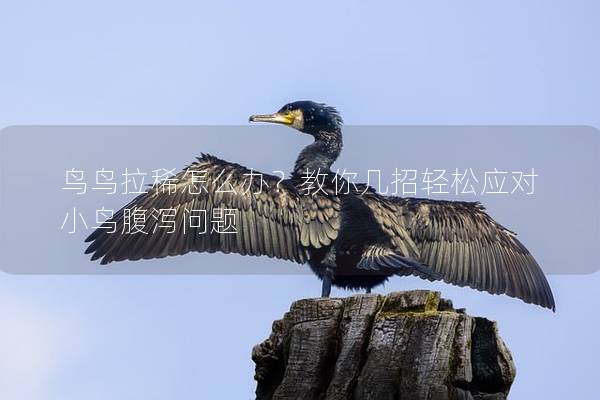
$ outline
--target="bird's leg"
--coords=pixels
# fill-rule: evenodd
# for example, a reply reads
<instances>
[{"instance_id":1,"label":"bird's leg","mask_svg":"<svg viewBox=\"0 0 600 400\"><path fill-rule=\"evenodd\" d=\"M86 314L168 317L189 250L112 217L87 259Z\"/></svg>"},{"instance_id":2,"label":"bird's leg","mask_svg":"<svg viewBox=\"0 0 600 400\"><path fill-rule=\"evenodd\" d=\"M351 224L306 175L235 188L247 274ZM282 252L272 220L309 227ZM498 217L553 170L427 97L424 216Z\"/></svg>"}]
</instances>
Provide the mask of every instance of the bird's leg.
<instances>
[{"instance_id":1,"label":"bird's leg","mask_svg":"<svg viewBox=\"0 0 600 400\"><path fill-rule=\"evenodd\" d=\"M330 296L332 281L331 277L329 275L325 275L323 278L322 285L322 295L321 297L327 298Z\"/></svg>"}]
</instances>

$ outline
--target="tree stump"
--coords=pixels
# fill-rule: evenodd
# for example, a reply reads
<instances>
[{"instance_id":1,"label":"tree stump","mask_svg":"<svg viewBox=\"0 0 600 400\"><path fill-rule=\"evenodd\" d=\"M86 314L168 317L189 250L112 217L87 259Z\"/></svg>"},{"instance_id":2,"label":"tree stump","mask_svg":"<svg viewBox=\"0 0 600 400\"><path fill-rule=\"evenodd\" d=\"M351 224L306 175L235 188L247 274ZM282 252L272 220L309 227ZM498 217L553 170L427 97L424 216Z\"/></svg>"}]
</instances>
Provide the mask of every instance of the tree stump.
<instances>
[{"instance_id":1,"label":"tree stump","mask_svg":"<svg viewBox=\"0 0 600 400\"><path fill-rule=\"evenodd\" d=\"M506 399L516 372L510 352L498 334L496 323L483 318L467 316L463 310L454 310L451 302L440 298L439 292L418 290L381 295L358 295L345 298L320 298L295 301L282 319L274 322L270 337L252 350L252 358L256 364L256 398L260 400L283 399L354 399L435 400L439 399L494 400Z\"/></svg>"}]
</instances>

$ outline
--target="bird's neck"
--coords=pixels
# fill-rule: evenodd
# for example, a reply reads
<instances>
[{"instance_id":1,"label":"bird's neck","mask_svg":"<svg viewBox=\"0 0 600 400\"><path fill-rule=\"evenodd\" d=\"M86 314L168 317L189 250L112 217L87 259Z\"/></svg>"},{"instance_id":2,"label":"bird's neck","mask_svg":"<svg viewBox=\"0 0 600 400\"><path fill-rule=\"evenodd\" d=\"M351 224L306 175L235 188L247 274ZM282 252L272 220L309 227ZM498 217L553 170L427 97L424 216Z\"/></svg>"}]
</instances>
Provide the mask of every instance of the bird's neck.
<instances>
[{"instance_id":1,"label":"bird's neck","mask_svg":"<svg viewBox=\"0 0 600 400\"><path fill-rule=\"evenodd\" d=\"M343 144L341 130L338 129L329 131L320 131L314 135L315 141L303 149L300 153L295 163L294 172L297 174L304 174L308 171L329 171L332 165L340 155Z\"/></svg>"}]
</instances>

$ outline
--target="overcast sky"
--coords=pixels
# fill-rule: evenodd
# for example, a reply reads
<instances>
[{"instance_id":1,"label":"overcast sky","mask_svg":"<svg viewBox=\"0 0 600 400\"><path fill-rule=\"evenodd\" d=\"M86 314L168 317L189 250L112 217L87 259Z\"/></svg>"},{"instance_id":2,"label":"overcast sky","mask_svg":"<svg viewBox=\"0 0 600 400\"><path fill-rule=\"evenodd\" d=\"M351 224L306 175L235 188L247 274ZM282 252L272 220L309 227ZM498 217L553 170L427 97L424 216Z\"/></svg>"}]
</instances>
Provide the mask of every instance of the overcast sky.
<instances>
[{"instance_id":1,"label":"overcast sky","mask_svg":"<svg viewBox=\"0 0 600 400\"><path fill-rule=\"evenodd\" d=\"M274 111L289 100L314 99L337 106L349 125L600 125L600 97L598 3L591 1L509 1L500 2L442 1L337 2L189 3L103 2L96 5L62 1L47 3L24 1L1 7L4 21L0 25L0 127L19 125L244 125L249 114ZM294 299L317 296L321 284L311 275L90 275L41 276L0 274L0 394L5 399L144 399L252 398L254 386L250 348L268 336L272 320L281 317ZM60 231L64 198L59 189L65 165L183 167L204 150L263 170L290 169L295 155L308 139L287 129L240 131L257 137L214 136L205 130L172 149L167 146L171 132L153 132L153 140L141 144L133 134L108 143L89 133L65 144L63 134L2 141L3 182L12 182L10 193L3 190L2 268L12 270L35 260L50 271L76 261L86 268L99 268L82 257L84 233L69 236ZM496 319L519 369L510 399L592 399L597 397L597 340L600 273L589 275L549 275L557 303L557 314L510 299L411 278L393 279L379 292L432 287L471 313ZM482 134L470 146L475 161L483 161L482 148L508 168L541 167L539 192L530 197L479 198L503 224L516 230L543 265L591 263L598 238L597 187L594 177L598 141L589 129L555 137L522 137L530 154L511 150L497 136ZM395 136L378 148L370 136L348 135L341 167L394 166L405 159L426 166L462 166L460 153L440 161L444 149L423 137ZM249 269L281 263L267 259L195 254L148 263L154 268L245 265ZM40 205L47 199L48 215L32 227L17 226L7 204ZM563 164L577 175L570 181L552 179ZM112 200L117 207L128 199Z\"/></svg>"}]
</instances>

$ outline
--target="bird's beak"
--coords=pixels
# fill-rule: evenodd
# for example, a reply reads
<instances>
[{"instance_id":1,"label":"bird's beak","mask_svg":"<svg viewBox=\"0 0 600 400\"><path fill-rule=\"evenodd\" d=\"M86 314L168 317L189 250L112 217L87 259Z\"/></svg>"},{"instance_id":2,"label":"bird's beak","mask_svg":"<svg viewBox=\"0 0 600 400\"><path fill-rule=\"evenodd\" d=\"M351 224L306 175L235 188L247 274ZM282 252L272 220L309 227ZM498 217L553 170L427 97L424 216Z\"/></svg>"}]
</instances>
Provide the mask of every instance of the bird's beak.
<instances>
[{"instance_id":1,"label":"bird's beak","mask_svg":"<svg viewBox=\"0 0 600 400\"><path fill-rule=\"evenodd\" d=\"M261 122L276 123L286 125L293 125L295 117L292 113L272 113L274 114L262 115L251 115L249 118L249 122Z\"/></svg>"}]
</instances>

